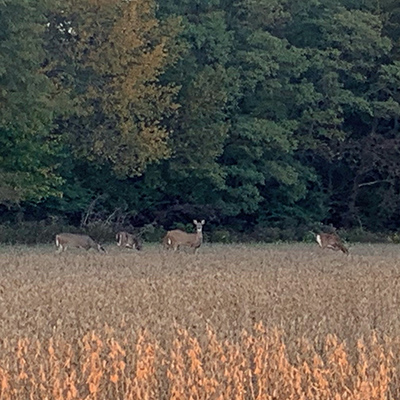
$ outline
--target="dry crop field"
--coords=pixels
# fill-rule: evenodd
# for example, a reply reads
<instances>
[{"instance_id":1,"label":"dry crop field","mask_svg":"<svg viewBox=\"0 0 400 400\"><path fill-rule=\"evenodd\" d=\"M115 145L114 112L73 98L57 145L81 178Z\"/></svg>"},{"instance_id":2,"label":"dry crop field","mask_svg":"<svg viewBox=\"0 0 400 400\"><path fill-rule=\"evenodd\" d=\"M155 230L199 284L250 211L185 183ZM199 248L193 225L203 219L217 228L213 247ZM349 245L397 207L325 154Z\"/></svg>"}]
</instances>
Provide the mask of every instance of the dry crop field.
<instances>
[{"instance_id":1,"label":"dry crop field","mask_svg":"<svg viewBox=\"0 0 400 400\"><path fill-rule=\"evenodd\" d=\"M278 244L274 245L203 245L198 254L165 252L158 246L146 246L142 252L125 250L109 245L107 255L75 250L56 255L53 247L0 247L0 399L259 399L327 399L400 399L400 393L400 260L400 245L353 245L348 256L304 244Z\"/></svg>"}]
</instances>

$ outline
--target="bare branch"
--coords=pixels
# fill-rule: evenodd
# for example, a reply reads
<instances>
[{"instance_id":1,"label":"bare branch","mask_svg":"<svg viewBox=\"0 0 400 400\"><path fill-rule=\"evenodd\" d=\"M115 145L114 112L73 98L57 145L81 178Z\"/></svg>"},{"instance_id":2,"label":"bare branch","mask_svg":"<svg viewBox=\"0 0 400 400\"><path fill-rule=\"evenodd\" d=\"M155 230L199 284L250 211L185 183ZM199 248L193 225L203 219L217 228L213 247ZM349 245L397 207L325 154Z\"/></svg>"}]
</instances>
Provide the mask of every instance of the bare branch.
<instances>
[{"instance_id":1,"label":"bare branch","mask_svg":"<svg viewBox=\"0 0 400 400\"><path fill-rule=\"evenodd\" d=\"M379 183L384 182L391 182L391 180L377 180L375 181L362 183L358 185L358 187L369 186Z\"/></svg>"}]
</instances>

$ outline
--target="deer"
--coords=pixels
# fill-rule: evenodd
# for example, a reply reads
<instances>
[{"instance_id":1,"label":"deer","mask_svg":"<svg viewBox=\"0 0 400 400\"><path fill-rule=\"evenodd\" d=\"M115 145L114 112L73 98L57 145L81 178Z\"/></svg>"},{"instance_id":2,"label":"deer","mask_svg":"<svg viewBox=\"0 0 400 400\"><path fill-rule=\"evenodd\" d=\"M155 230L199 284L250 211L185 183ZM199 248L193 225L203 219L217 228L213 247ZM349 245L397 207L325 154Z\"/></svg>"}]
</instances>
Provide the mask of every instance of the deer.
<instances>
[{"instance_id":1,"label":"deer","mask_svg":"<svg viewBox=\"0 0 400 400\"><path fill-rule=\"evenodd\" d=\"M182 246L186 246L190 248L194 248L195 255L202 244L203 240L202 228L205 223L205 219L199 222L197 220L193 220L193 224L195 225L196 229L196 233L188 233L178 229L169 231L167 233L163 239L163 246L167 249L171 248L176 251Z\"/></svg>"},{"instance_id":2,"label":"deer","mask_svg":"<svg viewBox=\"0 0 400 400\"><path fill-rule=\"evenodd\" d=\"M320 247L323 249L327 248L330 249L337 251L339 250L348 255L349 251L345 246L344 246L341 240L337 234L321 233L320 233L316 235L316 240Z\"/></svg>"},{"instance_id":3,"label":"deer","mask_svg":"<svg viewBox=\"0 0 400 400\"><path fill-rule=\"evenodd\" d=\"M58 252L63 252L69 247L82 248L88 251L91 247L99 252L106 253L108 252L99 244L94 241L91 237L87 235L67 233L61 233L56 235L55 240L56 245L58 249Z\"/></svg>"},{"instance_id":4,"label":"deer","mask_svg":"<svg viewBox=\"0 0 400 400\"><path fill-rule=\"evenodd\" d=\"M127 232L123 231L116 233L116 235L117 245L121 247L125 247L138 250L140 251L142 248L142 243L140 239L136 236Z\"/></svg>"}]
</instances>

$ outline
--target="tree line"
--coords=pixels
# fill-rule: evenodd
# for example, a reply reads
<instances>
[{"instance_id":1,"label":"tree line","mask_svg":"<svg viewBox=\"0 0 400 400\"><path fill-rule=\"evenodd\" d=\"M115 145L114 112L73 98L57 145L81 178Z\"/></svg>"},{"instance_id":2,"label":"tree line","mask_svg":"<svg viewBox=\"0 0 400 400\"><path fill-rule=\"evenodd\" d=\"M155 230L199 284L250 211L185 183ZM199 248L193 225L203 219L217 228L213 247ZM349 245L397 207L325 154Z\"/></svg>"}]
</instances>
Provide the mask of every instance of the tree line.
<instances>
[{"instance_id":1,"label":"tree line","mask_svg":"<svg viewBox=\"0 0 400 400\"><path fill-rule=\"evenodd\" d=\"M176 222L204 218L214 227L223 227L243 232L261 232L268 228L309 227L321 223L349 229L356 227L372 231L397 230L400 225L400 4L395 0L186 0L2 0L0 7L0 221L61 219L72 225L82 224L82 218L139 226L155 223L170 229Z\"/></svg>"}]
</instances>

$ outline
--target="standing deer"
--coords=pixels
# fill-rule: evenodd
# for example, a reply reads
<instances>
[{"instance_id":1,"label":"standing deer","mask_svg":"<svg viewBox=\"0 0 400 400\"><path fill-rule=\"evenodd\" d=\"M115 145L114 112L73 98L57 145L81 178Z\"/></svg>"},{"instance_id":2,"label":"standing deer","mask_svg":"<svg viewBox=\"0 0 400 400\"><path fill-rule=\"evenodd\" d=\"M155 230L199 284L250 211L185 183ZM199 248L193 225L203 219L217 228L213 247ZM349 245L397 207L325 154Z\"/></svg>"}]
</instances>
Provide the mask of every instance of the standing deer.
<instances>
[{"instance_id":1,"label":"standing deer","mask_svg":"<svg viewBox=\"0 0 400 400\"><path fill-rule=\"evenodd\" d=\"M82 249L88 250L92 248L97 250L99 252L107 253L107 251L99 244L94 241L91 237L87 235L66 233L61 233L55 236L55 241L59 252L63 252L69 247L84 248Z\"/></svg>"},{"instance_id":2,"label":"standing deer","mask_svg":"<svg viewBox=\"0 0 400 400\"><path fill-rule=\"evenodd\" d=\"M142 249L142 243L140 239L136 236L132 234L130 234L124 231L121 231L116 234L117 245L123 247L125 247L140 250Z\"/></svg>"},{"instance_id":3,"label":"standing deer","mask_svg":"<svg viewBox=\"0 0 400 400\"><path fill-rule=\"evenodd\" d=\"M171 248L176 251L182 246L186 246L194 249L195 254L201 245L203 240L202 228L205 223L205 219L200 222L196 220L192 220L196 228L196 233L187 233L179 229L175 230L168 231L163 240L164 248Z\"/></svg>"},{"instance_id":4,"label":"standing deer","mask_svg":"<svg viewBox=\"0 0 400 400\"><path fill-rule=\"evenodd\" d=\"M338 235L334 234L324 233L320 233L316 235L316 240L321 248L323 249L328 248L336 251L339 250L348 255L349 251L344 245Z\"/></svg>"}]
</instances>

